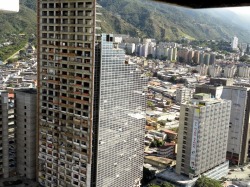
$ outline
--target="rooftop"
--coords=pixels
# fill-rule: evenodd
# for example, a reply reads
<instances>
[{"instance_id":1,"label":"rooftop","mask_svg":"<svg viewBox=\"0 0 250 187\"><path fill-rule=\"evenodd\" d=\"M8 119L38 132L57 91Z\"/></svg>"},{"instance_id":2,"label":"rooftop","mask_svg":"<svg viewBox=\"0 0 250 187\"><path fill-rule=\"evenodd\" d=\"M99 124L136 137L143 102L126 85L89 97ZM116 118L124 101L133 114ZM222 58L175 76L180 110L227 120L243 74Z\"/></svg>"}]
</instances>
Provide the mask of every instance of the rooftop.
<instances>
[{"instance_id":1,"label":"rooftop","mask_svg":"<svg viewBox=\"0 0 250 187\"><path fill-rule=\"evenodd\" d=\"M174 160L167 158L160 157L154 156L145 156L145 159L151 160L159 163L167 165L172 164L172 163Z\"/></svg>"},{"instance_id":2,"label":"rooftop","mask_svg":"<svg viewBox=\"0 0 250 187\"><path fill-rule=\"evenodd\" d=\"M181 175L178 174L173 171L165 170L161 172L156 175L158 177L166 180L169 181L175 182L181 184L189 184L194 183L197 179L198 178L190 179L188 177Z\"/></svg>"},{"instance_id":3,"label":"rooftop","mask_svg":"<svg viewBox=\"0 0 250 187\"><path fill-rule=\"evenodd\" d=\"M23 88L19 89L15 89L15 92L20 92L32 94L37 94L37 90L33 88Z\"/></svg>"},{"instance_id":4,"label":"rooftop","mask_svg":"<svg viewBox=\"0 0 250 187\"><path fill-rule=\"evenodd\" d=\"M167 134L170 134L177 135L177 133L173 131L166 129L162 130L161 131Z\"/></svg>"}]
</instances>

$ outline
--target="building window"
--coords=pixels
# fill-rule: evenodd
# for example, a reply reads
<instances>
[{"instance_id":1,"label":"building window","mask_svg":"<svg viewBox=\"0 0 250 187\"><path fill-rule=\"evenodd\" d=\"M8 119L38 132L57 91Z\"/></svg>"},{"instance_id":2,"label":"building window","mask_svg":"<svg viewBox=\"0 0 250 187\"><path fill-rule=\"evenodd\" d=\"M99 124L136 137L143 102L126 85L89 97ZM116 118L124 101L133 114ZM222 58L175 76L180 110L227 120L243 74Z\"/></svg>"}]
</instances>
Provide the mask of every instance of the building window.
<instances>
[{"instance_id":1,"label":"building window","mask_svg":"<svg viewBox=\"0 0 250 187\"><path fill-rule=\"evenodd\" d=\"M24 122L26 122L26 119L24 119Z\"/></svg>"},{"instance_id":2,"label":"building window","mask_svg":"<svg viewBox=\"0 0 250 187\"><path fill-rule=\"evenodd\" d=\"M26 109L26 106L24 106L24 109Z\"/></svg>"},{"instance_id":3,"label":"building window","mask_svg":"<svg viewBox=\"0 0 250 187\"><path fill-rule=\"evenodd\" d=\"M24 125L24 128L26 128L26 125Z\"/></svg>"},{"instance_id":4,"label":"building window","mask_svg":"<svg viewBox=\"0 0 250 187\"><path fill-rule=\"evenodd\" d=\"M24 112L25 117L26 116L26 112Z\"/></svg>"},{"instance_id":5,"label":"building window","mask_svg":"<svg viewBox=\"0 0 250 187\"><path fill-rule=\"evenodd\" d=\"M26 131L24 131L24 134L26 134Z\"/></svg>"}]
</instances>

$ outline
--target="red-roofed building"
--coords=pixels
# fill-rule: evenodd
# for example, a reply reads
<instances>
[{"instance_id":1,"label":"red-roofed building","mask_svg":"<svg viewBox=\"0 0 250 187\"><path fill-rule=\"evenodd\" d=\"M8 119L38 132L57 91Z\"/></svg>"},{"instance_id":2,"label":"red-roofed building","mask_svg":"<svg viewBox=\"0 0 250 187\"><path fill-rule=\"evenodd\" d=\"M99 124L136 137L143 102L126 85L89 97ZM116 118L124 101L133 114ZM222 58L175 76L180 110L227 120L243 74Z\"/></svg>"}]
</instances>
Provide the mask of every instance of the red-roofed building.
<instances>
[{"instance_id":1,"label":"red-roofed building","mask_svg":"<svg viewBox=\"0 0 250 187\"><path fill-rule=\"evenodd\" d=\"M178 134L175 132L168 129L165 129L160 131L164 133L167 135L167 139L171 141L176 139Z\"/></svg>"},{"instance_id":2,"label":"red-roofed building","mask_svg":"<svg viewBox=\"0 0 250 187\"><path fill-rule=\"evenodd\" d=\"M14 98L14 94L9 93L8 96L8 98Z\"/></svg>"}]
</instances>

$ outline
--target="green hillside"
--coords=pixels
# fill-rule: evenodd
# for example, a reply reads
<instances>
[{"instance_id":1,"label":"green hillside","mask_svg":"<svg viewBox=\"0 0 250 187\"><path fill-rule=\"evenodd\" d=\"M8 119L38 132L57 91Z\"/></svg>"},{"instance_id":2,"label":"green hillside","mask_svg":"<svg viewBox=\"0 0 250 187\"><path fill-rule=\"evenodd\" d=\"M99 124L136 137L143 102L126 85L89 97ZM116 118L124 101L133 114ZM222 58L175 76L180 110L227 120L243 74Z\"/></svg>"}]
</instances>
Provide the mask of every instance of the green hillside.
<instances>
[{"instance_id":1,"label":"green hillside","mask_svg":"<svg viewBox=\"0 0 250 187\"><path fill-rule=\"evenodd\" d=\"M200 10L196 10L178 7L160 3L153 2L146 0L100 0L99 2L105 10L110 12L110 15L120 18L117 21L116 25L111 26L113 32L117 33L117 29L115 26L121 23L126 23L138 29L138 33L139 33L143 36L155 38L159 40L174 40L178 39L182 37L186 37L198 39L211 39L220 40L222 39L229 40L232 36L237 35L241 41L250 42L249 36L250 32L243 29L235 25L231 24L227 24L227 22L214 17L213 12L211 12L208 14ZM104 21L109 20L109 16L107 15L102 17ZM105 33L106 29L104 26L103 30Z\"/></svg>"},{"instance_id":2,"label":"green hillside","mask_svg":"<svg viewBox=\"0 0 250 187\"><path fill-rule=\"evenodd\" d=\"M20 7L20 11L17 13L0 13L0 45L1 43L0 52L0 60L4 61L21 49L28 43L29 39L31 39L33 34L36 34L36 13L32 10L25 6L21 5ZM7 43L12 43L7 45L2 46L2 44Z\"/></svg>"},{"instance_id":3,"label":"green hillside","mask_svg":"<svg viewBox=\"0 0 250 187\"><path fill-rule=\"evenodd\" d=\"M21 5L20 7L20 11L17 13L11 13L3 14L5 13L0 13L0 26L1 24L0 31L0 40L2 40L6 38L6 35L13 34L18 34L22 33L35 34L36 32L36 13L32 10L26 7Z\"/></svg>"},{"instance_id":4,"label":"green hillside","mask_svg":"<svg viewBox=\"0 0 250 187\"><path fill-rule=\"evenodd\" d=\"M250 32L233 23L228 21L226 18L222 19L215 10L211 9L211 11L201 10L196 10L179 7L166 4L158 3L147 0L98 0L97 2L103 7L99 10L103 14L100 18L101 22L102 32L113 33L129 34L133 36L148 37L155 38L158 40L175 40L184 37L201 40L210 39L220 40L222 39L229 40L232 36L237 35L241 41L250 42L250 37L249 39ZM0 27L0 40L4 38L6 33L35 33L36 27L36 16L35 12L36 8L36 0L20 0L22 6L20 12L16 14L0 14L0 23L2 27Z\"/></svg>"}]
</instances>

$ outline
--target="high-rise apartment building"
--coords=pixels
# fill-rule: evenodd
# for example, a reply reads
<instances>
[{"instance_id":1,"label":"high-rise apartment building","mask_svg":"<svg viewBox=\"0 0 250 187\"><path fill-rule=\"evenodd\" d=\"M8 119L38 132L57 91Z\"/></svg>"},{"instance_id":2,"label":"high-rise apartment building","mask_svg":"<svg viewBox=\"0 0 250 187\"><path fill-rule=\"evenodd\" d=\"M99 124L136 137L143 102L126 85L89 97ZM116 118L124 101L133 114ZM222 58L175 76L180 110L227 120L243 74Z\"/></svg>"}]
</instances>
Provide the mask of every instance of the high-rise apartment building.
<instances>
[{"instance_id":1,"label":"high-rise apartment building","mask_svg":"<svg viewBox=\"0 0 250 187\"><path fill-rule=\"evenodd\" d=\"M233 50L239 49L238 48L238 39L235 35L232 40L231 47Z\"/></svg>"},{"instance_id":2,"label":"high-rise apartment building","mask_svg":"<svg viewBox=\"0 0 250 187\"><path fill-rule=\"evenodd\" d=\"M102 35L100 44L96 39L96 0L76 1L56 0L52 1L40 0L38 4L38 33L39 37L38 44L38 105L39 109L38 128L39 141L38 156L39 163L37 169L39 183L44 186L51 186L62 187L67 186L94 187L139 186L142 175L143 153L143 139L145 120L140 112L145 111L145 96L142 89L146 84L139 75L134 66L125 61L125 53L114 46L112 35Z\"/></svg>"},{"instance_id":3,"label":"high-rise apartment building","mask_svg":"<svg viewBox=\"0 0 250 187\"><path fill-rule=\"evenodd\" d=\"M232 102L230 118L229 133L228 139L227 154L227 159L234 164L245 164L250 157L250 151L249 147L250 139L250 127L249 123L250 101L250 89L246 87L228 86L224 86L202 85L197 85L195 91L197 93L210 93L213 97L218 98L229 100Z\"/></svg>"},{"instance_id":4,"label":"high-rise apartment building","mask_svg":"<svg viewBox=\"0 0 250 187\"><path fill-rule=\"evenodd\" d=\"M198 176L207 172L212 169L214 172L208 176L217 179L218 179L228 173L228 163L226 160L227 145L229 125L231 102L226 100L211 98L211 95L200 93L202 94L196 94L190 103L184 104L181 105L180 116L180 123L178 137L178 144L176 172L179 174L183 174L188 176L191 178Z\"/></svg>"},{"instance_id":5,"label":"high-rise apartment building","mask_svg":"<svg viewBox=\"0 0 250 187\"><path fill-rule=\"evenodd\" d=\"M10 176L14 175L16 172L16 139L15 132L16 134L15 119L15 109L14 111L15 103L14 94L9 94L8 91L0 91L0 116L1 114L0 121L1 125L0 126L1 131L0 136L0 167L0 177L7 178Z\"/></svg>"},{"instance_id":6,"label":"high-rise apartment building","mask_svg":"<svg viewBox=\"0 0 250 187\"><path fill-rule=\"evenodd\" d=\"M5 90L0 91L0 153L0 178L7 178L12 176L19 175L23 176L29 179L35 179L35 171L36 165L35 161L36 159L35 155L36 137L36 90L34 89L25 88L23 89L18 89L11 93Z\"/></svg>"},{"instance_id":7,"label":"high-rise apartment building","mask_svg":"<svg viewBox=\"0 0 250 187\"><path fill-rule=\"evenodd\" d=\"M15 90L15 108L16 130L16 148L17 170L17 174L25 177L29 179L36 179L36 140L37 130L36 119L37 111L36 113L37 107L37 90L30 88L26 88L24 89L19 89Z\"/></svg>"}]
</instances>

